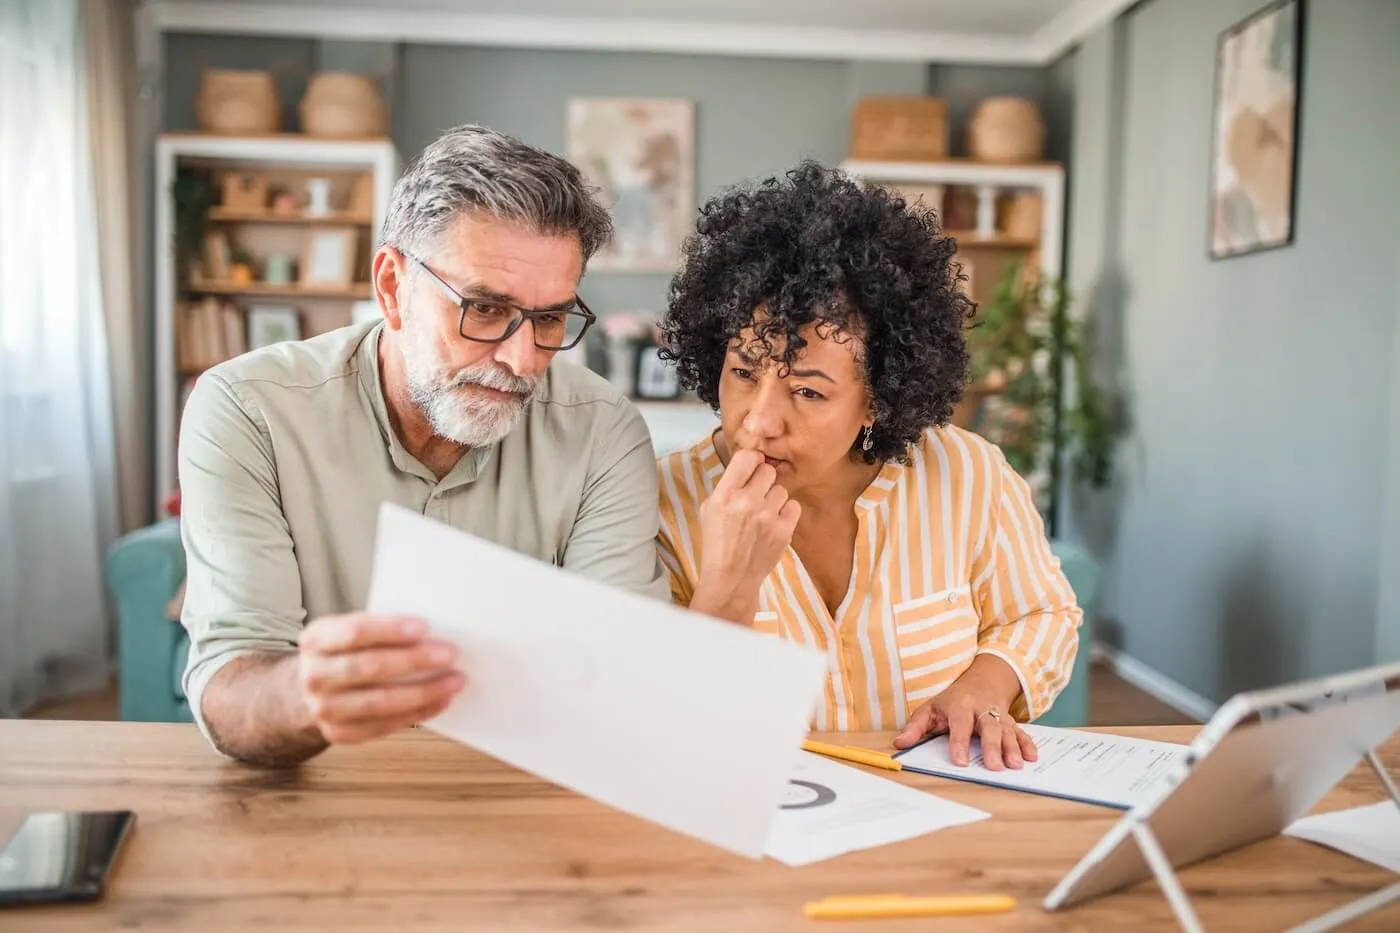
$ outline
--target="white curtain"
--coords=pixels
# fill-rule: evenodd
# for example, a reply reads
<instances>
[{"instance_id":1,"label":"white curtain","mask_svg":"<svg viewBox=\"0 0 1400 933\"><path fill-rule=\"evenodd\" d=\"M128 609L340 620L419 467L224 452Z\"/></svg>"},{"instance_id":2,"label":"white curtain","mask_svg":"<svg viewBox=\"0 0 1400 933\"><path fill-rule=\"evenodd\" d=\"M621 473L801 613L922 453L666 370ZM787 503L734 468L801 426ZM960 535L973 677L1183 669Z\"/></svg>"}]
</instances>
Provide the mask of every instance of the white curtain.
<instances>
[{"instance_id":1,"label":"white curtain","mask_svg":"<svg viewBox=\"0 0 1400 933\"><path fill-rule=\"evenodd\" d=\"M151 420L153 400L150 358L151 317L140 295L142 229L138 223L138 208L143 198L137 146L141 115L138 106L134 0L81 0L80 15L84 21L87 110L101 267L102 299L112 394L115 468L120 533L124 533L148 524L154 515Z\"/></svg>"},{"instance_id":2,"label":"white curtain","mask_svg":"<svg viewBox=\"0 0 1400 933\"><path fill-rule=\"evenodd\" d=\"M102 687L111 675L111 634L101 573L102 559L116 529L112 415L88 126L86 78L78 0L5 0L0 3L0 715L13 716L40 702Z\"/></svg>"}]
</instances>

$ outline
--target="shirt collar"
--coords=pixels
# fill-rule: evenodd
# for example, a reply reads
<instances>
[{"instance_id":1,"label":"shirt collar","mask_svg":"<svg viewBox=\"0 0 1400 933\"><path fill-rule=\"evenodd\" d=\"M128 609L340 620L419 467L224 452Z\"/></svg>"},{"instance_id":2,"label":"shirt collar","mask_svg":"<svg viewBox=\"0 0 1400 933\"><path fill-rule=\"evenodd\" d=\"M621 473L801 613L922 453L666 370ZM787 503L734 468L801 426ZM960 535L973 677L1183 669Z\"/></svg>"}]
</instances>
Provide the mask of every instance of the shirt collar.
<instances>
[{"instance_id":1,"label":"shirt collar","mask_svg":"<svg viewBox=\"0 0 1400 933\"><path fill-rule=\"evenodd\" d=\"M413 475L446 489L469 484L477 479L491 456L494 446L474 447L467 452L441 481L404 447L389 418L379 362L379 347L384 325L382 319L367 330L357 350L358 372L361 388L373 411L383 441L395 466L402 472Z\"/></svg>"}]
</instances>

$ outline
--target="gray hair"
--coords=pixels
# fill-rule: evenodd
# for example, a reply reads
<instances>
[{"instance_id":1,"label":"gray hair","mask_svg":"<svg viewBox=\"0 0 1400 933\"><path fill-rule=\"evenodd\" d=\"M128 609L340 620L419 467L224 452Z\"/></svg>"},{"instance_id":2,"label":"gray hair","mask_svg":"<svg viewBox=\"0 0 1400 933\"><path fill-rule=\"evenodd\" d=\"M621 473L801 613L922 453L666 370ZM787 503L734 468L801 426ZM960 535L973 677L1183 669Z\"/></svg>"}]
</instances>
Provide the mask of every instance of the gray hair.
<instances>
[{"instance_id":1,"label":"gray hair","mask_svg":"<svg viewBox=\"0 0 1400 933\"><path fill-rule=\"evenodd\" d=\"M566 160L489 128L469 124L455 127L434 140L410 163L394 187L381 235L381 242L396 247L422 248L462 214L476 214L517 222L549 235L578 234L585 263L613 237L613 222L580 171Z\"/></svg>"}]
</instances>

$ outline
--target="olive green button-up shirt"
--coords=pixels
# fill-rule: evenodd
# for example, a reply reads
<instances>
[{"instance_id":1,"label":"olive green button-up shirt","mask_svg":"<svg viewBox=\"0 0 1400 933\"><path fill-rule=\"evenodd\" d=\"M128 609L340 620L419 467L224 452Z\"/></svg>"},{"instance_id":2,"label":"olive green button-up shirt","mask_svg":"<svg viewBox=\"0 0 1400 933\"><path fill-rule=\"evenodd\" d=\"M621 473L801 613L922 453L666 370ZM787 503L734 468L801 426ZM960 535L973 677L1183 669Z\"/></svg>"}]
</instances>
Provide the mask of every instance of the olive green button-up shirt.
<instances>
[{"instance_id":1,"label":"olive green button-up shirt","mask_svg":"<svg viewBox=\"0 0 1400 933\"><path fill-rule=\"evenodd\" d=\"M383 322L344 328L309 340L276 344L219 365L200 376L184 408L179 443L181 529L188 567L182 619L191 639L183 689L202 730L202 691L216 671L240 654L294 650L307 620L362 609L367 594L379 504L390 501L498 544L607 583L670 600L653 543L658 529L655 458L647 426L634 406L599 375L556 360L516 428L494 447L470 450L441 481L405 450L390 423L379 375L377 348ZM443 586L471 586L473 568L465 567Z\"/></svg>"}]
</instances>

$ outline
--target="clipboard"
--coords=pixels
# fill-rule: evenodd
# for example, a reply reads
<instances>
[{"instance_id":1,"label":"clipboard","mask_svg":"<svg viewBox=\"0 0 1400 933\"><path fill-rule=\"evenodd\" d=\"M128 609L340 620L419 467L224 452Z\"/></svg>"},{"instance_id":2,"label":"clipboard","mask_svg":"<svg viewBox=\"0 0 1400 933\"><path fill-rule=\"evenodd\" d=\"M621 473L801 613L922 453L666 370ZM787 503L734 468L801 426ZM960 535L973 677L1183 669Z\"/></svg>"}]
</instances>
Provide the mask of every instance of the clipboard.
<instances>
[{"instance_id":1,"label":"clipboard","mask_svg":"<svg viewBox=\"0 0 1400 933\"><path fill-rule=\"evenodd\" d=\"M974 738L968 767L953 765L947 755L947 735L936 736L893 755L906 771L1121 810L1153 799L1188 753L1188 746L1178 744L1090 731L1025 724L1021 727L1036 741L1039 753L1037 761L1015 770L990 771L981 766L979 741Z\"/></svg>"},{"instance_id":2,"label":"clipboard","mask_svg":"<svg viewBox=\"0 0 1400 933\"><path fill-rule=\"evenodd\" d=\"M1183 930L1194 933L1204 930L1174 871L1276 834L1306 814L1360 762L1367 761L1395 804L1400 807L1400 792L1374 752L1400 728L1400 663L1391 663L1332 677L1237 695L1226 703L1205 726L1153 800L1130 809L1043 899L1048 911L1062 910L1155 877ZM1400 898L1399 882L1347 904L1294 929L1296 933L1320 933Z\"/></svg>"}]
</instances>

